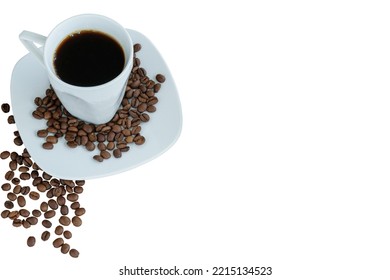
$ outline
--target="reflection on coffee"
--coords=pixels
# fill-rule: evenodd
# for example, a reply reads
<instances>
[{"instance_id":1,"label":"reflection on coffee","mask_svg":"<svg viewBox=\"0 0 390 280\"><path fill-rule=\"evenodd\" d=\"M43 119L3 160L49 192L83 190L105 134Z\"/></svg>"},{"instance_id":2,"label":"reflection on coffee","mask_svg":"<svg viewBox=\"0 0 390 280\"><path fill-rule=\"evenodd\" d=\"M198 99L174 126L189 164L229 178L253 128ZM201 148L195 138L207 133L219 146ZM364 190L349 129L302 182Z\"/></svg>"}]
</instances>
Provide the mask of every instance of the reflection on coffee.
<instances>
[{"instance_id":1,"label":"reflection on coffee","mask_svg":"<svg viewBox=\"0 0 390 280\"><path fill-rule=\"evenodd\" d=\"M112 80L120 74L124 68L125 60L124 50L116 40L107 34L98 31L90 30L85 30L71 34L61 42L56 51L54 58L54 66L56 73L62 81L72 85L86 87L101 85Z\"/></svg>"}]
</instances>

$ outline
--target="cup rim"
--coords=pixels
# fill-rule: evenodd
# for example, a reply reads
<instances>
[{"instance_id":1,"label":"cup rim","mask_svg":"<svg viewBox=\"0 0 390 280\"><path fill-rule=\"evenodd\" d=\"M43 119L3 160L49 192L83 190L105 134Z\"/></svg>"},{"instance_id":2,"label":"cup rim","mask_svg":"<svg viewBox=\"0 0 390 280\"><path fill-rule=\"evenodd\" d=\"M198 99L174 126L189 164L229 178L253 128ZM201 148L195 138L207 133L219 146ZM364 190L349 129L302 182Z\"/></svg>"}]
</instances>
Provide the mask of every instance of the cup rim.
<instances>
[{"instance_id":1,"label":"cup rim","mask_svg":"<svg viewBox=\"0 0 390 280\"><path fill-rule=\"evenodd\" d=\"M69 92L73 92L75 90L80 90L85 92L94 91L105 88L110 86L118 80L123 79L124 74L125 75L129 75L129 68L131 68L133 58L134 54L133 46L133 42L131 37L125 28L120 24L114 20L106 16L98 14L88 13L84 13L86 14L81 14L70 17L57 24L52 30L47 37L48 40L54 32L61 26L67 22L76 19L74 18L91 17L95 17L102 18L118 26L122 30L129 41L130 47L129 56L127 62L123 68L120 74L113 79L108 82L99 85L86 87L73 85L65 82L61 80L53 70L50 64L52 60L48 61L46 58L47 54L46 53L47 48L44 47L43 60L48 73L52 79L61 86L70 90ZM127 52L126 51L121 44L123 51ZM107 34L111 36L113 35ZM126 76L126 80L128 77Z\"/></svg>"}]
</instances>

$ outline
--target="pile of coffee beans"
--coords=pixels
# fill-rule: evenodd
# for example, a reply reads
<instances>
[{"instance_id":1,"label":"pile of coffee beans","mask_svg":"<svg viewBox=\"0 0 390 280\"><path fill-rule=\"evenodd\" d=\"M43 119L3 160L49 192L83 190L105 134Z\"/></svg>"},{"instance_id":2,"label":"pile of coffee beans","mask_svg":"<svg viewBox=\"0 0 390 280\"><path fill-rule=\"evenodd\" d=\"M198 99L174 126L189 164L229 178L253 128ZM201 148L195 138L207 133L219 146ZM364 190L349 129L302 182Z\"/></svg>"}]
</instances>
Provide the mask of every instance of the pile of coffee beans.
<instances>
[{"instance_id":1,"label":"pile of coffee beans","mask_svg":"<svg viewBox=\"0 0 390 280\"><path fill-rule=\"evenodd\" d=\"M116 113L110 122L98 125L87 123L71 115L63 106L52 88L46 90L46 94L43 98L37 97L34 101L37 107L32 114L34 118L46 120L46 128L37 131L37 136L46 139L42 146L44 149L51 150L58 143L58 139L64 137L67 145L71 148L82 146L89 151L99 151L93 157L96 161L101 162L112 157L116 158L120 158L124 152L130 151L130 144L141 145L145 143L145 138L141 133L141 124L150 120L150 113L156 112L156 105L158 102L156 95L161 89L161 84L165 82L165 77L161 74L157 74L154 80L148 77L145 69L141 67L141 60L134 55L133 62L133 67L127 85L126 91L120 106ZM141 44L134 44L134 54L142 49Z\"/></svg>"},{"instance_id":2,"label":"pile of coffee beans","mask_svg":"<svg viewBox=\"0 0 390 280\"><path fill-rule=\"evenodd\" d=\"M33 227L41 226L43 231L40 238L43 242L52 239L53 247L58 248L64 254L68 254L72 257L77 258L80 253L74 248L70 247L69 240L72 236L70 229L73 227L80 227L82 224L81 216L85 214L86 210L80 204L78 200L80 195L83 191L84 180L67 180L55 178L42 170L32 159L28 151L24 148L21 153L16 152L2 151L0 154L0 159L8 162L9 169L4 175L5 182L1 184L1 188L5 195L4 209L1 212L1 217L10 221L13 226L19 228L23 228L27 230ZM14 133L15 137L14 141L15 145L19 146L24 145L17 130ZM36 244L36 238L30 235L27 240L27 246L32 247ZM10 104L4 103L0 106L4 113L9 113L10 109ZM8 120L13 119L13 115L9 115Z\"/></svg>"}]
</instances>

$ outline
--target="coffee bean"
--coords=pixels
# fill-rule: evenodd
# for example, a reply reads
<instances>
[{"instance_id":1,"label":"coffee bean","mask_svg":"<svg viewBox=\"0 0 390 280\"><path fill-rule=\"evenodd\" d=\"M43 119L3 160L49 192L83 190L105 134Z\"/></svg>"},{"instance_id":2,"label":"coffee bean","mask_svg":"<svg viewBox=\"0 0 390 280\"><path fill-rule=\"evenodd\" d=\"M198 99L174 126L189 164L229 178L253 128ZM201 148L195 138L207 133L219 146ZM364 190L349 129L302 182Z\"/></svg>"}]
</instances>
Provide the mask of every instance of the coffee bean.
<instances>
[{"instance_id":1,"label":"coffee bean","mask_svg":"<svg viewBox=\"0 0 390 280\"><path fill-rule=\"evenodd\" d=\"M92 158L95 160L99 162L101 162L105 159L103 157L99 155L96 155Z\"/></svg>"},{"instance_id":2,"label":"coffee bean","mask_svg":"<svg viewBox=\"0 0 390 280\"><path fill-rule=\"evenodd\" d=\"M78 194L74 193L70 194L67 195L67 200L73 202L77 201L79 197Z\"/></svg>"},{"instance_id":3,"label":"coffee bean","mask_svg":"<svg viewBox=\"0 0 390 280\"><path fill-rule=\"evenodd\" d=\"M65 205L66 201L66 199L61 195L57 197L57 202L59 206L61 206Z\"/></svg>"},{"instance_id":4,"label":"coffee bean","mask_svg":"<svg viewBox=\"0 0 390 280\"><path fill-rule=\"evenodd\" d=\"M66 254L68 253L70 249L70 245L66 243L64 243L63 245L62 243L61 249L61 253Z\"/></svg>"},{"instance_id":5,"label":"coffee bean","mask_svg":"<svg viewBox=\"0 0 390 280\"><path fill-rule=\"evenodd\" d=\"M22 220L22 223L23 227L27 229L31 227L31 224L25 220Z\"/></svg>"},{"instance_id":6,"label":"coffee bean","mask_svg":"<svg viewBox=\"0 0 390 280\"><path fill-rule=\"evenodd\" d=\"M42 129L37 131L37 136L43 138L44 138L48 135L48 131L46 129Z\"/></svg>"},{"instance_id":7,"label":"coffee bean","mask_svg":"<svg viewBox=\"0 0 390 280\"><path fill-rule=\"evenodd\" d=\"M23 195L28 195L30 191L30 187L29 186L25 186L21 188L21 192L19 192Z\"/></svg>"},{"instance_id":8,"label":"coffee bean","mask_svg":"<svg viewBox=\"0 0 390 280\"><path fill-rule=\"evenodd\" d=\"M40 197L39 193L34 191L32 191L29 193L29 197L33 200L38 200Z\"/></svg>"},{"instance_id":9,"label":"coffee bean","mask_svg":"<svg viewBox=\"0 0 390 280\"><path fill-rule=\"evenodd\" d=\"M52 180L51 178L50 184L54 187L59 187L60 185L60 181L58 179L54 178Z\"/></svg>"},{"instance_id":10,"label":"coffee bean","mask_svg":"<svg viewBox=\"0 0 390 280\"><path fill-rule=\"evenodd\" d=\"M8 151L3 151L2 153L1 151L0 158L2 159L6 159L10 156L10 152Z\"/></svg>"},{"instance_id":11,"label":"coffee bean","mask_svg":"<svg viewBox=\"0 0 390 280\"><path fill-rule=\"evenodd\" d=\"M31 212L26 209L21 209L20 211L19 209L19 214L24 217L29 217L30 213Z\"/></svg>"},{"instance_id":12,"label":"coffee bean","mask_svg":"<svg viewBox=\"0 0 390 280\"><path fill-rule=\"evenodd\" d=\"M141 145L145 143L145 138L142 136L136 136L134 139L135 144L137 145Z\"/></svg>"},{"instance_id":13,"label":"coffee bean","mask_svg":"<svg viewBox=\"0 0 390 280\"><path fill-rule=\"evenodd\" d=\"M63 189L59 187L54 189L53 190L53 195L56 197L58 197L62 195L63 191Z\"/></svg>"},{"instance_id":14,"label":"coffee bean","mask_svg":"<svg viewBox=\"0 0 390 280\"><path fill-rule=\"evenodd\" d=\"M20 183L20 179L15 177L16 178L14 178L10 181L15 185L19 185Z\"/></svg>"},{"instance_id":15,"label":"coffee bean","mask_svg":"<svg viewBox=\"0 0 390 280\"><path fill-rule=\"evenodd\" d=\"M62 215L68 215L69 211L69 209L67 205L62 205L60 211Z\"/></svg>"},{"instance_id":16,"label":"coffee bean","mask_svg":"<svg viewBox=\"0 0 390 280\"><path fill-rule=\"evenodd\" d=\"M12 209L14 206L13 202L8 200L6 201L5 201L4 205L6 209Z\"/></svg>"},{"instance_id":17,"label":"coffee bean","mask_svg":"<svg viewBox=\"0 0 390 280\"><path fill-rule=\"evenodd\" d=\"M3 210L1 213L1 217L4 219L8 218L8 217L10 213L10 211L8 210Z\"/></svg>"},{"instance_id":18,"label":"coffee bean","mask_svg":"<svg viewBox=\"0 0 390 280\"><path fill-rule=\"evenodd\" d=\"M22 226L22 220L18 219L14 219L12 224L14 227L18 227Z\"/></svg>"},{"instance_id":19,"label":"coffee bean","mask_svg":"<svg viewBox=\"0 0 390 280\"><path fill-rule=\"evenodd\" d=\"M47 135L46 140L48 143L56 144L58 142L58 138L54 136L48 136Z\"/></svg>"},{"instance_id":20,"label":"coffee bean","mask_svg":"<svg viewBox=\"0 0 390 280\"><path fill-rule=\"evenodd\" d=\"M26 205L26 201L24 197L22 196L18 196L17 198L17 202L20 207L24 207Z\"/></svg>"},{"instance_id":21,"label":"coffee bean","mask_svg":"<svg viewBox=\"0 0 390 280\"><path fill-rule=\"evenodd\" d=\"M114 157L116 158L120 158L122 155L122 153L120 149L115 149L113 152Z\"/></svg>"},{"instance_id":22,"label":"coffee bean","mask_svg":"<svg viewBox=\"0 0 390 280\"><path fill-rule=\"evenodd\" d=\"M49 219L55 216L56 214L57 213L53 210L48 210L48 211L44 213L44 217L47 219Z\"/></svg>"},{"instance_id":23,"label":"coffee bean","mask_svg":"<svg viewBox=\"0 0 390 280\"><path fill-rule=\"evenodd\" d=\"M59 220L60 224L65 226L69 226L71 222L70 218L66 216L61 216Z\"/></svg>"},{"instance_id":24,"label":"coffee bean","mask_svg":"<svg viewBox=\"0 0 390 280\"><path fill-rule=\"evenodd\" d=\"M53 177L52 176L45 172L44 173L43 171L42 176L45 180L49 180Z\"/></svg>"},{"instance_id":25,"label":"coffee bean","mask_svg":"<svg viewBox=\"0 0 390 280\"><path fill-rule=\"evenodd\" d=\"M1 187L2 190L5 191L9 191L11 188L11 184L7 183L4 183Z\"/></svg>"},{"instance_id":26,"label":"coffee bean","mask_svg":"<svg viewBox=\"0 0 390 280\"><path fill-rule=\"evenodd\" d=\"M46 192L47 190L46 185L42 183L38 184L37 187L38 191L42 192Z\"/></svg>"},{"instance_id":27,"label":"coffee bean","mask_svg":"<svg viewBox=\"0 0 390 280\"><path fill-rule=\"evenodd\" d=\"M15 174L14 173L14 172L10 170L11 171L7 171L4 177L5 177L5 179L9 181L13 179Z\"/></svg>"},{"instance_id":28,"label":"coffee bean","mask_svg":"<svg viewBox=\"0 0 390 280\"><path fill-rule=\"evenodd\" d=\"M79 219L79 216L75 216L72 218L72 222L74 226L78 227L82 225L82 221L80 217Z\"/></svg>"},{"instance_id":29,"label":"coffee bean","mask_svg":"<svg viewBox=\"0 0 390 280\"><path fill-rule=\"evenodd\" d=\"M44 242L45 241L49 240L50 236L50 232L48 231L44 231L41 236L41 238Z\"/></svg>"},{"instance_id":30,"label":"coffee bean","mask_svg":"<svg viewBox=\"0 0 390 280\"><path fill-rule=\"evenodd\" d=\"M10 105L7 103L3 103L1 106L1 110L5 113L9 113L10 109Z\"/></svg>"},{"instance_id":31,"label":"coffee bean","mask_svg":"<svg viewBox=\"0 0 390 280\"><path fill-rule=\"evenodd\" d=\"M31 236L29 238L28 236L27 242L27 246L29 247L33 247L35 245L36 241L35 237Z\"/></svg>"},{"instance_id":32,"label":"coffee bean","mask_svg":"<svg viewBox=\"0 0 390 280\"><path fill-rule=\"evenodd\" d=\"M21 173L19 177L21 178L19 179L26 180L27 180L31 178L30 174L25 172Z\"/></svg>"},{"instance_id":33,"label":"coffee bean","mask_svg":"<svg viewBox=\"0 0 390 280\"><path fill-rule=\"evenodd\" d=\"M58 238L53 241L53 246L56 248L62 247L60 246L64 244L64 240L62 238Z\"/></svg>"},{"instance_id":34,"label":"coffee bean","mask_svg":"<svg viewBox=\"0 0 390 280\"><path fill-rule=\"evenodd\" d=\"M73 202L70 206L71 209L75 210L79 208L80 208L80 203L78 202Z\"/></svg>"},{"instance_id":35,"label":"coffee bean","mask_svg":"<svg viewBox=\"0 0 390 280\"><path fill-rule=\"evenodd\" d=\"M48 202L49 207L54 210L57 210L58 209L58 205L56 201L57 200L52 199L51 198Z\"/></svg>"},{"instance_id":36,"label":"coffee bean","mask_svg":"<svg viewBox=\"0 0 390 280\"><path fill-rule=\"evenodd\" d=\"M14 220L18 218L20 216L19 211L11 211L8 216L9 219Z\"/></svg>"},{"instance_id":37,"label":"coffee bean","mask_svg":"<svg viewBox=\"0 0 390 280\"><path fill-rule=\"evenodd\" d=\"M71 249L69 252L70 256L74 258L78 258L79 256L79 252L75 249Z\"/></svg>"},{"instance_id":38,"label":"coffee bean","mask_svg":"<svg viewBox=\"0 0 390 280\"><path fill-rule=\"evenodd\" d=\"M40 217L41 216L41 212L39 210L35 209L32 211L32 215L35 217Z\"/></svg>"},{"instance_id":39,"label":"coffee bean","mask_svg":"<svg viewBox=\"0 0 390 280\"><path fill-rule=\"evenodd\" d=\"M85 146L88 151L93 151L95 148L96 147L94 143L90 141L88 142L87 142Z\"/></svg>"},{"instance_id":40,"label":"coffee bean","mask_svg":"<svg viewBox=\"0 0 390 280\"><path fill-rule=\"evenodd\" d=\"M64 228L63 227L59 225L59 227L58 225L55 229L55 234L59 235L63 234Z\"/></svg>"},{"instance_id":41,"label":"coffee bean","mask_svg":"<svg viewBox=\"0 0 390 280\"><path fill-rule=\"evenodd\" d=\"M39 174L37 170L33 170L31 173L31 178L33 178L34 179L39 177ZM34 167L35 162L33 165Z\"/></svg>"},{"instance_id":42,"label":"coffee bean","mask_svg":"<svg viewBox=\"0 0 390 280\"><path fill-rule=\"evenodd\" d=\"M134 51L135 52L136 52L140 51L142 47L141 44L137 43L136 44L135 43L133 47Z\"/></svg>"},{"instance_id":43,"label":"coffee bean","mask_svg":"<svg viewBox=\"0 0 390 280\"><path fill-rule=\"evenodd\" d=\"M22 166L17 169L22 173L28 172L29 170L29 168L24 166Z\"/></svg>"},{"instance_id":44,"label":"coffee bean","mask_svg":"<svg viewBox=\"0 0 390 280\"><path fill-rule=\"evenodd\" d=\"M42 224L45 228L51 228L52 224L49 220L44 220L43 219Z\"/></svg>"},{"instance_id":45,"label":"coffee bean","mask_svg":"<svg viewBox=\"0 0 390 280\"><path fill-rule=\"evenodd\" d=\"M85 214L86 212L85 208L79 208L75 210L75 215L77 216L81 216Z\"/></svg>"},{"instance_id":46,"label":"coffee bean","mask_svg":"<svg viewBox=\"0 0 390 280\"><path fill-rule=\"evenodd\" d=\"M44 143L43 143L42 147L47 150L51 150L55 147L54 146L52 143L46 142Z\"/></svg>"},{"instance_id":47,"label":"coffee bean","mask_svg":"<svg viewBox=\"0 0 390 280\"><path fill-rule=\"evenodd\" d=\"M63 236L67 239L71 239L72 237L72 233L70 231L66 230L63 232Z\"/></svg>"},{"instance_id":48,"label":"coffee bean","mask_svg":"<svg viewBox=\"0 0 390 280\"><path fill-rule=\"evenodd\" d=\"M11 201L15 201L17 199L17 195L15 195L15 194L11 192L7 194L7 198Z\"/></svg>"},{"instance_id":49,"label":"coffee bean","mask_svg":"<svg viewBox=\"0 0 390 280\"><path fill-rule=\"evenodd\" d=\"M25 220L28 222L32 225L36 225L38 223L38 219L35 217L29 217Z\"/></svg>"},{"instance_id":50,"label":"coffee bean","mask_svg":"<svg viewBox=\"0 0 390 280\"><path fill-rule=\"evenodd\" d=\"M156 76L156 80L160 83L164 83L165 81L165 76L161 74L157 74Z\"/></svg>"},{"instance_id":51,"label":"coffee bean","mask_svg":"<svg viewBox=\"0 0 390 280\"><path fill-rule=\"evenodd\" d=\"M84 193L83 192L83 187L79 186L77 186L74 188L74 192L78 194Z\"/></svg>"},{"instance_id":52,"label":"coffee bean","mask_svg":"<svg viewBox=\"0 0 390 280\"><path fill-rule=\"evenodd\" d=\"M43 201L40 205L40 209L43 213L44 212L48 211L48 206L49 208L48 203L44 202Z\"/></svg>"},{"instance_id":53,"label":"coffee bean","mask_svg":"<svg viewBox=\"0 0 390 280\"><path fill-rule=\"evenodd\" d=\"M16 194L20 194L21 192L21 186L20 185L16 185L13 190L13 193Z\"/></svg>"},{"instance_id":54,"label":"coffee bean","mask_svg":"<svg viewBox=\"0 0 390 280\"><path fill-rule=\"evenodd\" d=\"M68 147L72 148L73 150L73 148L77 148L78 145L77 142L73 141L68 141L67 143Z\"/></svg>"},{"instance_id":55,"label":"coffee bean","mask_svg":"<svg viewBox=\"0 0 390 280\"><path fill-rule=\"evenodd\" d=\"M9 124L15 124L15 120L13 115L9 115L11 116L8 116L7 121Z\"/></svg>"},{"instance_id":56,"label":"coffee bean","mask_svg":"<svg viewBox=\"0 0 390 280\"><path fill-rule=\"evenodd\" d=\"M109 152L105 151L101 151L100 156L104 159L108 159L112 156L111 155Z\"/></svg>"},{"instance_id":57,"label":"coffee bean","mask_svg":"<svg viewBox=\"0 0 390 280\"><path fill-rule=\"evenodd\" d=\"M16 146L20 146L23 145L23 141L22 141L21 137L17 136L19 137L14 138L14 143Z\"/></svg>"}]
</instances>

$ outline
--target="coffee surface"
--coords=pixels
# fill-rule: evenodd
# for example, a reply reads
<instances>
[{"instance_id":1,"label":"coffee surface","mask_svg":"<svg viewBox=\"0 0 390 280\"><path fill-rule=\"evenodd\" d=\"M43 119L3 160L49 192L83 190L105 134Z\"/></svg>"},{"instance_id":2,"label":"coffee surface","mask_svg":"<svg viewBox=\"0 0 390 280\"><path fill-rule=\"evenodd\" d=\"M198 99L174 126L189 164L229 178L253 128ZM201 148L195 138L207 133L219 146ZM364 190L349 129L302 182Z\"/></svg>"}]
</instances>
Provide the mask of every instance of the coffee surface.
<instances>
[{"instance_id":1,"label":"coffee surface","mask_svg":"<svg viewBox=\"0 0 390 280\"><path fill-rule=\"evenodd\" d=\"M117 41L108 35L99 31L85 30L80 32L71 34L61 42L56 51L54 59L54 66L56 73L62 81L72 85L85 87L101 85L110 81L119 75L122 71L124 67L125 59L124 51Z\"/></svg>"}]
</instances>

